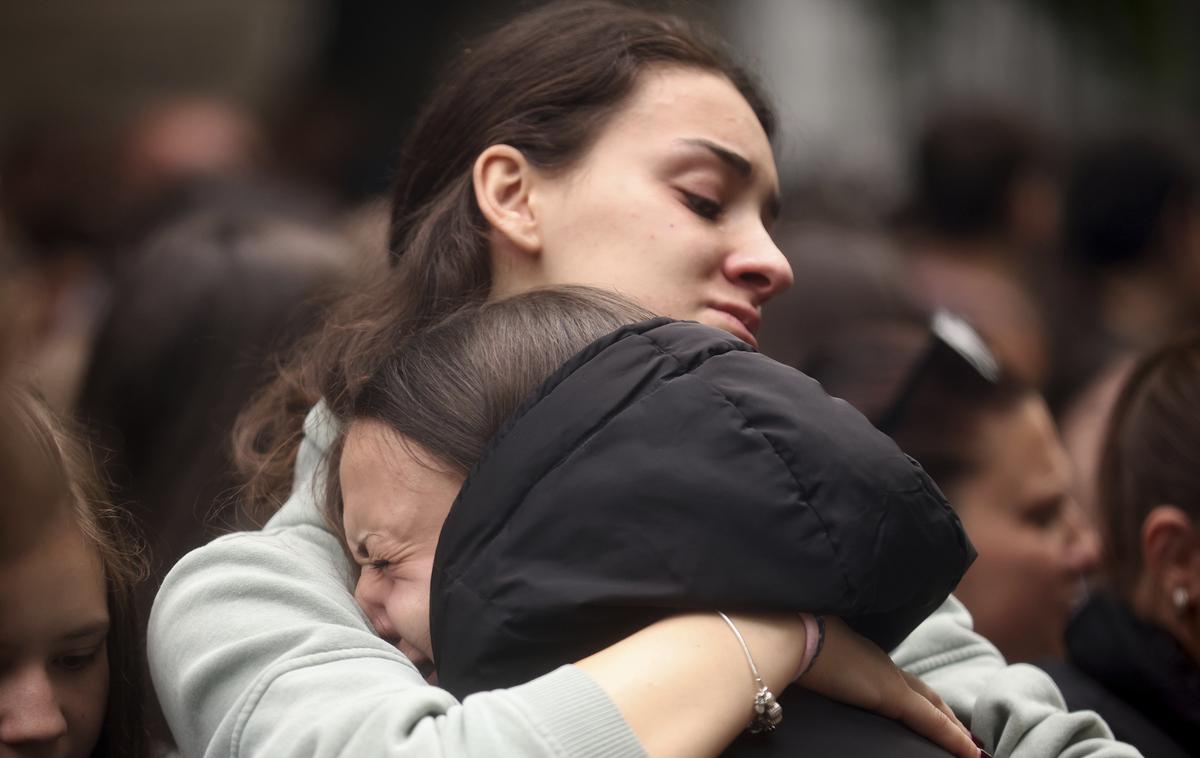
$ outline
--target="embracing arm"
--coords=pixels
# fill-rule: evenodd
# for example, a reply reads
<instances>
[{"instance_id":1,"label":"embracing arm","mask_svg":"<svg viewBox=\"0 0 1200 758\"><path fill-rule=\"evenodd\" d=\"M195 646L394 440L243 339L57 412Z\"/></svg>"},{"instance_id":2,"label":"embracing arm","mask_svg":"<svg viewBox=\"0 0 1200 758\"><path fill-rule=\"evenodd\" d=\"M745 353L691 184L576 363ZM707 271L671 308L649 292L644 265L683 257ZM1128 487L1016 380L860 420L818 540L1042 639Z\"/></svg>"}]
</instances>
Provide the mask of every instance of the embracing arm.
<instances>
[{"instance_id":1,"label":"embracing arm","mask_svg":"<svg viewBox=\"0 0 1200 758\"><path fill-rule=\"evenodd\" d=\"M150 655L156 691L184 756L388 755L643 756L682 756L717 755L750 721L753 690L743 654L729 631L715 614L684 615L661 621L572 666L567 666L520 687L473 695L460 704L448 693L425 683L411 662L370 630L345 586L345 567L335 537L316 526L293 525L270 532L230 535L188 555L171 573L160 592L150 624ZM737 622L756 654L762 674L778 693L794 675L805 648L804 626L796 616L737 617Z\"/></svg>"},{"instance_id":2,"label":"embracing arm","mask_svg":"<svg viewBox=\"0 0 1200 758\"><path fill-rule=\"evenodd\" d=\"M234 535L192 553L180 563L164 583L151 620L149 646L152 673L163 710L184 756L496 755L538 756L581 755L641 755L641 749L607 696L586 676L569 666L509 692L485 693L460 704L446 692L427 685L407 658L371 633L336 574L322 574L321 556L313 553L312 542L294 531L267 535Z\"/></svg>"},{"instance_id":3,"label":"embracing arm","mask_svg":"<svg viewBox=\"0 0 1200 758\"><path fill-rule=\"evenodd\" d=\"M1141 755L1134 747L1114 740L1111 731L1096 713L1089 711L1068 712L1059 691L1049 676L1036 667L1020 664L1008 665L993 645L973 630L970 615L953 595L890 654L897 665L932 687L996 758L1125 758Z\"/></svg>"},{"instance_id":4,"label":"embracing arm","mask_svg":"<svg viewBox=\"0 0 1200 758\"><path fill-rule=\"evenodd\" d=\"M408 659L373 633L351 596L349 568L336 537L324 529L312 492L323 448L320 407L309 417L293 496L264 531L226 536L188 555L173 569L160 590L150 622L148 647L153 678L165 715L184 756L333 756L382 755L641 756L644 742L654 756L716 755L750 720L752 691L742 652L717 617L667 619L572 666L566 666L519 687L474 695L459 703L448 692L428 685ZM797 618L739 618L770 684L780 692L799 664L806 640Z\"/></svg>"},{"instance_id":5,"label":"embracing arm","mask_svg":"<svg viewBox=\"0 0 1200 758\"><path fill-rule=\"evenodd\" d=\"M325 530L313 497L315 471L322 452L319 407L309 418L293 496L263 532L230 535L189 554L173 569L160 590L149 626L149 658L160 702L183 756L511 755L516 756L641 756L646 748L654 757L717 755L750 721L753 690L744 658L734 638L715 614L688 614L658 622L572 666L566 666L522 686L474 695L459 703L448 692L426 684L410 661L374 634L351 597L349 568L336 537ZM735 616L766 681L777 694L794 675L805 648L803 626L795 616L740 616ZM926 724L937 721L930 705L903 691ZM823 657L830 665L837 660L837 632ZM950 733L948 722L933 729Z\"/></svg>"}]
</instances>

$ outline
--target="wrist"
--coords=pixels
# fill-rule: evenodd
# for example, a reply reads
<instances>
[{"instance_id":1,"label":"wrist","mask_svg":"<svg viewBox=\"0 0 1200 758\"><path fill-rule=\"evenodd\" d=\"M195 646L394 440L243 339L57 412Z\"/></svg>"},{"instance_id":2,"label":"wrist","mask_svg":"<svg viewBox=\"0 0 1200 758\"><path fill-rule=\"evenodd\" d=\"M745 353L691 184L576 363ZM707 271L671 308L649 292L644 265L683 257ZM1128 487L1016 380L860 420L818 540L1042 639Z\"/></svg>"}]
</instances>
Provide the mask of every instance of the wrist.
<instances>
[{"instance_id":1,"label":"wrist","mask_svg":"<svg viewBox=\"0 0 1200 758\"><path fill-rule=\"evenodd\" d=\"M797 614L746 614L730 613L729 616L739 629L765 682L774 692L779 693L795 680L805 657L807 646L807 630L803 619ZM722 645L740 658L744 657L736 641L727 629L722 628L721 634L728 641ZM719 618L712 617L717 624L724 627Z\"/></svg>"},{"instance_id":2,"label":"wrist","mask_svg":"<svg viewBox=\"0 0 1200 758\"><path fill-rule=\"evenodd\" d=\"M825 622L823 616L806 613L801 613L800 617L805 627L805 650L793 682L804 676L812 668L823 649L825 634Z\"/></svg>"}]
</instances>

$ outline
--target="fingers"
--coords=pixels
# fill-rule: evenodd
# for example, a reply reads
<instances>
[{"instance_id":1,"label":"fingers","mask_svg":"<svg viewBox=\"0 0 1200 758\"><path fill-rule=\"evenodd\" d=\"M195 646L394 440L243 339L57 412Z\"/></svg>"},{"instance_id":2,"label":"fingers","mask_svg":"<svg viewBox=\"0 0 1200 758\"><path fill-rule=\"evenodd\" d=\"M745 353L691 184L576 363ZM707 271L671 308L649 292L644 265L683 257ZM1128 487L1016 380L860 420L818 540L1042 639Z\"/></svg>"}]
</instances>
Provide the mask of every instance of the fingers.
<instances>
[{"instance_id":1,"label":"fingers","mask_svg":"<svg viewBox=\"0 0 1200 758\"><path fill-rule=\"evenodd\" d=\"M800 684L829 698L870 710L903 723L914 731L962 758L979 758L981 752L966 729L943 700L926 684L914 676L896 667L891 659L876 646L858 635L838 619L826 617L826 647L810 672L799 680Z\"/></svg>"},{"instance_id":2,"label":"fingers","mask_svg":"<svg viewBox=\"0 0 1200 758\"><path fill-rule=\"evenodd\" d=\"M970 732L956 716L953 711L935 691L919 678L906 671L901 670L902 675L910 687L944 713L965 732Z\"/></svg>"},{"instance_id":3,"label":"fingers","mask_svg":"<svg viewBox=\"0 0 1200 758\"><path fill-rule=\"evenodd\" d=\"M948 710L940 698L921 683L922 688L937 699L937 704L914 687L906 688L900 697L898 719L914 731L939 745L960 758L978 758L982 754L964 727Z\"/></svg>"}]
</instances>

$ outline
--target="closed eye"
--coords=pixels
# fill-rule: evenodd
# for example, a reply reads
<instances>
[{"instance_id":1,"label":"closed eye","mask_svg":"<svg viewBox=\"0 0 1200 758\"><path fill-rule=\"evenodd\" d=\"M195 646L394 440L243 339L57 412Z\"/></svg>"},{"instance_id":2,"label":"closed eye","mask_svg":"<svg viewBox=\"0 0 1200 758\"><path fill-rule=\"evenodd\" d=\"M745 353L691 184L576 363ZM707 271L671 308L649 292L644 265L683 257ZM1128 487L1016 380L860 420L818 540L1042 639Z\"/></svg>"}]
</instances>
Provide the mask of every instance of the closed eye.
<instances>
[{"instance_id":1,"label":"closed eye","mask_svg":"<svg viewBox=\"0 0 1200 758\"><path fill-rule=\"evenodd\" d=\"M721 204L707 197L686 191L681 191L685 202L692 212L701 217L711 221L719 219L724 210Z\"/></svg>"},{"instance_id":2,"label":"closed eye","mask_svg":"<svg viewBox=\"0 0 1200 758\"><path fill-rule=\"evenodd\" d=\"M1054 499L1037 505L1029 510L1025 514L1025 519L1037 528L1046 529L1056 523L1062 514L1063 504L1061 499Z\"/></svg>"},{"instance_id":3,"label":"closed eye","mask_svg":"<svg viewBox=\"0 0 1200 758\"><path fill-rule=\"evenodd\" d=\"M368 565L372 568L381 571L386 570L390 565L390 561L382 559L378 560L374 560L370 561Z\"/></svg>"},{"instance_id":4,"label":"closed eye","mask_svg":"<svg viewBox=\"0 0 1200 758\"><path fill-rule=\"evenodd\" d=\"M80 671L96 661L99 653L102 647L102 645L87 651L62 655L57 657L54 662L57 667L65 671L70 672Z\"/></svg>"}]
</instances>

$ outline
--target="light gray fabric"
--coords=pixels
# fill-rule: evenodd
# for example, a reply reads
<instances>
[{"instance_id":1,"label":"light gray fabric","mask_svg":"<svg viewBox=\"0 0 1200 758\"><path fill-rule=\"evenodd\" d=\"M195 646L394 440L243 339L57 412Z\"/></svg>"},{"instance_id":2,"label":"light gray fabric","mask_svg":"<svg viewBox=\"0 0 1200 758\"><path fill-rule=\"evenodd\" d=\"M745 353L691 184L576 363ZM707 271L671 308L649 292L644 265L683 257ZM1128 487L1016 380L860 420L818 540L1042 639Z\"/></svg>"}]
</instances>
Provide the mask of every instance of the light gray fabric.
<instances>
[{"instance_id":1,"label":"light gray fabric","mask_svg":"<svg viewBox=\"0 0 1200 758\"><path fill-rule=\"evenodd\" d=\"M644 751L606 694L585 674L569 665L518 688L471 696L460 704L449 693L427 684L407 658L375 635L351 597L351 575L336 538L323 527L313 488L322 486L320 463L335 431L320 404L306 420L306 439L297 462L295 493L263 530L225 536L189 554L171 571L158 595L150 621L148 648L153 679L165 714L183 756L493 756L644 756Z\"/></svg>"},{"instance_id":2,"label":"light gray fabric","mask_svg":"<svg viewBox=\"0 0 1200 758\"><path fill-rule=\"evenodd\" d=\"M610 699L583 673L569 665L519 688L471 696L459 705L449 693L426 684L408 659L376 636L352 599L350 571L337 539L323 527L316 494L323 485L322 460L337 431L321 403L308 415L292 497L262 531L229 535L189 554L171 571L158 594L150 622L148 645L152 676L164 711L183 756L426 756L640 756L645 754ZM969 613L952 597L891 654L898 664L930 683L997 758L1123 758L1140 755L1134 748L1113 741L1106 725L1092 712L1066 713L1059 693L1047 675L1030 666L1005 664L997 649L973 631Z\"/></svg>"},{"instance_id":3,"label":"light gray fabric","mask_svg":"<svg viewBox=\"0 0 1200 758\"><path fill-rule=\"evenodd\" d=\"M1115 741L1109 727L1092 711L1067 712L1060 692L1047 674L1038 668L1022 664L1007 664L995 646L974 631L972 619L963 605L952 596L890 654L897 665L931 685L996 758L1083 758L1125 758L1142 755L1134 747Z\"/></svg>"}]
</instances>

